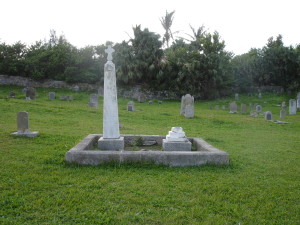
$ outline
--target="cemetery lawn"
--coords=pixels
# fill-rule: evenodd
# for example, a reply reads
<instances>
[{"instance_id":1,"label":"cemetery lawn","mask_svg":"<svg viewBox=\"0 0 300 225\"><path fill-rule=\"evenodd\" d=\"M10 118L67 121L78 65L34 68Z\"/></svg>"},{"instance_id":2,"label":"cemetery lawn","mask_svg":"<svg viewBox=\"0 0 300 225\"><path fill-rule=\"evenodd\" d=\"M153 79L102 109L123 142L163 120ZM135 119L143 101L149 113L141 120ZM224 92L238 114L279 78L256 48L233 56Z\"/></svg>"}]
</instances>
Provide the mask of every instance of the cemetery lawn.
<instances>
[{"instance_id":1,"label":"cemetery lawn","mask_svg":"<svg viewBox=\"0 0 300 225\"><path fill-rule=\"evenodd\" d=\"M88 108L89 93L83 92L76 93L69 90L37 88L37 99L33 101L25 101L20 87L12 86L0 86L0 224L220 224L300 224L300 113L282 119L290 124L277 124L265 121L262 116L258 118L251 117L247 114L229 114L227 110L209 110L210 105L228 105L230 98L213 101L195 101L195 118L187 119L180 115L180 101L164 101L160 106L155 99L153 105L135 102L136 111L130 113L126 109L126 104L131 99L119 99L119 118L122 125L121 134L147 134L166 135L172 126L182 126L188 137L201 137L214 146L230 154L230 166L211 166L176 168L150 164L130 164L122 165L112 164L97 166L83 166L66 163L64 159L66 152L89 134L102 133L102 98L99 99L99 109ZM240 96L239 104L260 103L265 111L272 111L274 120L279 120L280 107L275 106L283 101L287 102L290 97L264 94L263 98ZM39 136L35 138L14 137L10 134L16 131L16 114L20 111L29 111L30 131L39 131ZM49 91L56 91L56 96L73 95L75 101L48 100ZM10 91L16 92L16 99L7 98Z\"/></svg>"}]
</instances>

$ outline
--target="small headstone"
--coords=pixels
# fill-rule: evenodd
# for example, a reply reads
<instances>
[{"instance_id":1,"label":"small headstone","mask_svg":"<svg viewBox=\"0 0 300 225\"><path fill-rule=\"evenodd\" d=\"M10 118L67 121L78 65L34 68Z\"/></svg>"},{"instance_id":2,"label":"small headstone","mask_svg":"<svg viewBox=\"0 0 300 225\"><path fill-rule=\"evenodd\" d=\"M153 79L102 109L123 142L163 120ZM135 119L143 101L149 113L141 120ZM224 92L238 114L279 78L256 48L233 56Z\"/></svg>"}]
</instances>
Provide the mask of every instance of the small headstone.
<instances>
[{"instance_id":1,"label":"small headstone","mask_svg":"<svg viewBox=\"0 0 300 225\"><path fill-rule=\"evenodd\" d=\"M300 92L298 92L297 95L297 100L296 98L297 104L297 109L300 109Z\"/></svg>"},{"instance_id":2,"label":"small headstone","mask_svg":"<svg viewBox=\"0 0 300 225\"><path fill-rule=\"evenodd\" d=\"M272 113L270 111L266 111L268 112L265 112L265 120L272 120Z\"/></svg>"},{"instance_id":3,"label":"small headstone","mask_svg":"<svg viewBox=\"0 0 300 225\"><path fill-rule=\"evenodd\" d=\"M286 108L286 102L282 102L281 106L282 108Z\"/></svg>"},{"instance_id":4,"label":"small headstone","mask_svg":"<svg viewBox=\"0 0 300 225\"><path fill-rule=\"evenodd\" d=\"M239 94L237 92L235 95L235 100L238 101L239 99Z\"/></svg>"},{"instance_id":5,"label":"small headstone","mask_svg":"<svg viewBox=\"0 0 300 225\"><path fill-rule=\"evenodd\" d=\"M235 102L231 102L229 106L229 107L230 112L228 113L237 113L238 108L236 103Z\"/></svg>"},{"instance_id":6,"label":"small headstone","mask_svg":"<svg viewBox=\"0 0 300 225\"><path fill-rule=\"evenodd\" d=\"M286 109L284 108L283 107L280 111L280 118L283 119L286 117Z\"/></svg>"},{"instance_id":7,"label":"small headstone","mask_svg":"<svg viewBox=\"0 0 300 225\"><path fill-rule=\"evenodd\" d=\"M185 116L187 118L193 118L194 116L194 97L189 94L184 95L186 96L182 96L181 103L181 109L180 114Z\"/></svg>"},{"instance_id":8,"label":"small headstone","mask_svg":"<svg viewBox=\"0 0 300 225\"><path fill-rule=\"evenodd\" d=\"M103 96L104 95L104 91L103 87L99 87L98 92L98 96Z\"/></svg>"},{"instance_id":9,"label":"small headstone","mask_svg":"<svg viewBox=\"0 0 300 225\"><path fill-rule=\"evenodd\" d=\"M213 108L213 106L211 104L209 108L210 108L211 111Z\"/></svg>"},{"instance_id":10,"label":"small headstone","mask_svg":"<svg viewBox=\"0 0 300 225\"><path fill-rule=\"evenodd\" d=\"M73 101L73 96L60 96L59 98L60 100L64 100L67 101L65 100Z\"/></svg>"},{"instance_id":11,"label":"small headstone","mask_svg":"<svg viewBox=\"0 0 300 225\"><path fill-rule=\"evenodd\" d=\"M241 104L241 113L246 113L247 112L247 108L246 104Z\"/></svg>"},{"instance_id":12,"label":"small headstone","mask_svg":"<svg viewBox=\"0 0 300 225\"><path fill-rule=\"evenodd\" d=\"M255 117L259 116L258 115L258 114L255 110L251 110L253 111L250 111L250 116Z\"/></svg>"},{"instance_id":13,"label":"small headstone","mask_svg":"<svg viewBox=\"0 0 300 225\"><path fill-rule=\"evenodd\" d=\"M158 104L162 104L163 102L162 101L158 101Z\"/></svg>"},{"instance_id":14,"label":"small headstone","mask_svg":"<svg viewBox=\"0 0 300 225\"><path fill-rule=\"evenodd\" d=\"M75 85L72 89L74 90L72 91L79 92L80 90L80 89L78 85Z\"/></svg>"},{"instance_id":15,"label":"small headstone","mask_svg":"<svg viewBox=\"0 0 300 225\"><path fill-rule=\"evenodd\" d=\"M222 105L222 110L226 110L226 106L224 105Z\"/></svg>"},{"instance_id":16,"label":"small headstone","mask_svg":"<svg viewBox=\"0 0 300 225\"><path fill-rule=\"evenodd\" d=\"M49 99L53 100L54 98L55 100L55 92L49 92Z\"/></svg>"},{"instance_id":17,"label":"small headstone","mask_svg":"<svg viewBox=\"0 0 300 225\"><path fill-rule=\"evenodd\" d=\"M26 94L26 100L34 100L36 95L36 92L34 88L30 87L28 89L27 87Z\"/></svg>"},{"instance_id":18,"label":"small headstone","mask_svg":"<svg viewBox=\"0 0 300 225\"><path fill-rule=\"evenodd\" d=\"M146 98L145 94L141 93L138 97L138 102L142 103L146 102Z\"/></svg>"},{"instance_id":19,"label":"small headstone","mask_svg":"<svg viewBox=\"0 0 300 225\"><path fill-rule=\"evenodd\" d=\"M24 112L18 112L17 115L17 132L12 133L13 136L21 136L30 137L34 137L38 135L38 132L30 132L29 127L29 116L28 112Z\"/></svg>"},{"instance_id":20,"label":"small headstone","mask_svg":"<svg viewBox=\"0 0 300 225\"><path fill-rule=\"evenodd\" d=\"M249 105L250 111L254 110L253 109L253 104L251 102Z\"/></svg>"},{"instance_id":21,"label":"small headstone","mask_svg":"<svg viewBox=\"0 0 300 225\"><path fill-rule=\"evenodd\" d=\"M262 111L262 106L261 105L257 105L256 107L256 111L257 113L261 113Z\"/></svg>"},{"instance_id":22,"label":"small headstone","mask_svg":"<svg viewBox=\"0 0 300 225\"><path fill-rule=\"evenodd\" d=\"M215 108L217 110L219 110L219 105L216 105Z\"/></svg>"},{"instance_id":23,"label":"small headstone","mask_svg":"<svg viewBox=\"0 0 300 225\"><path fill-rule=\"evenodd\" d=\"M262 98L262 94L260 92L258 95L258 98Z\"/></svg>"},{"instance_id":24,"label":"small headstone","mask_svg":"<svg viewBox=\"0 0 300 225\"><path fill-rule=\"evenodd\" d=\"M295 115L296 113L296 100L294 99L290 99L289 102L289 114L291 115Z\"/></svg>"},{"instance_id":25,"label":"small headstone","mask_svg":"<svg viewBox=\"0 0 300 225\"><path fill-rule=\"evenodd\" d=\"M89 106L92 107L98 108L98 95L96 94L91 94L90 97Z\"/></svg>"},{"instance_id":26,"label":"small headstone","mask_svg":"<svg viewBox=\"0 0 300 225\"><path fill-rule=\"evenodd\" d=\"M133 101L129 101L127 104L127 111L134 111L135 110L135 106Z\"/></svg>"},{"instance_id":27,"label":"small headstone","mask_svg":"<svg viewBox=\"0 0 300 225\"><path fill-rule=\"evenodd\" d=\"M153 104L153 101L151 100L147 103L149 104Z\"/></svg>"},{"instance_id":28,"label":"small headstone","mask_svg":"<svg viewBox=\"0 0 300 225\"><path fill-rule=\"evenodd\" d=\"M15 92L11 91L9 95L10 98L15 98L16 96Z\"/></svg>"},{"instance_id":29,"label":"small headstone","mask_svg":"<svg viewBox=\"0 0 300 225\"><path fill-rule=\"evenodd\" d=\"M194 116L194 107L193 106L189 104L189 106L188 104L185 108L185 112L184 116L187 118L193 118Z\"/></svg>"}]
</instances>

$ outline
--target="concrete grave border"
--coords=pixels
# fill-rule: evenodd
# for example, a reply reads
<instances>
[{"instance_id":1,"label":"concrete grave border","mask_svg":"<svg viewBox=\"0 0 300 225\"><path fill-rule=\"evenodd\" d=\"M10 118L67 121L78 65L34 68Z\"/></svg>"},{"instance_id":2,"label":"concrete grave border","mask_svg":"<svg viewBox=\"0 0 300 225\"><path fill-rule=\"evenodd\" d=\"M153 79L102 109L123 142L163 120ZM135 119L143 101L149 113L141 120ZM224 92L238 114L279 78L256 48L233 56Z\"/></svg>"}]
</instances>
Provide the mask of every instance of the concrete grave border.
<instances>
[{"instance_id":1,"label":"concrete grave border","mask_svg":"<svg viewBox=\"0 0 300 225\"><path fill-rule=\"evenodd\" d=\"M85 165L97 165L112 162L122 163L133 162L152 162L156 164L161 164L173 167L198 166L208 164L221 165L225 165L229 164L229 155L225 152L218 149L210 145L201 138L187 138L190 140L197 150L195 151L156 151L152 150L146 151L136 151L114 150L110 150L106 151L102 150L92 150L97 143L99 138L103 136L100 134L90 134L74 147L67 152L65 156L66 161L70 163L75 163ZM126 143L133 141L137 137L142 137L144 141L156 141L157 145L162 145L162 141L166 136L152 135L121 135L124 139Z\"/></svg>"}]
</instances>

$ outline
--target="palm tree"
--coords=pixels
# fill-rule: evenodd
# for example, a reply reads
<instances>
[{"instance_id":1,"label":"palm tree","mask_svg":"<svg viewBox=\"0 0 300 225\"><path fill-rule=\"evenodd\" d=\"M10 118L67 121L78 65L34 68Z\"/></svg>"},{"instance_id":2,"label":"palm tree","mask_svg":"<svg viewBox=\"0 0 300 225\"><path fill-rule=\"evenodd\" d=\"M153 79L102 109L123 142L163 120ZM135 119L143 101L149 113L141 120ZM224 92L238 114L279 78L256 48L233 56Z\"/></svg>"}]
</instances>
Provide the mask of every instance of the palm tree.
<instances>
[{"instance_id":1,"label":"palm tree","mask_svg":"<svg viewBox=\"0 0 300 225\"><path fill-rule=\"evenodd\" d=\"M162 25L165 31L165 34L163 36L163 44L167 43L167 47L169 47L169 43L171 37L173 41L174 40L172 31L171 30L172 23L174 18L173 15L175 12L175 11L168 13L166 10L166 15L160 19Z\"/></svg>"}]
</instances>

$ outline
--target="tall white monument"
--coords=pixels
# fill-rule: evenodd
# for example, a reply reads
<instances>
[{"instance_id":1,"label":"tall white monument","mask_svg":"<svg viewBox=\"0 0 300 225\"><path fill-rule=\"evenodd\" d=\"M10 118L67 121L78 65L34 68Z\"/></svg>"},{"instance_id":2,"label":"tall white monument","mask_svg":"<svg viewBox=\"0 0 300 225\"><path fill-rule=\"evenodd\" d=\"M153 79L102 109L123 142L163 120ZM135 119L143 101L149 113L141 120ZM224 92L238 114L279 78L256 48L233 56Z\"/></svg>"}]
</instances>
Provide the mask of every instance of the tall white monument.
<instances>
[{"instance_id":1,"label":"tall white monument","mask_svg":"<svg viewBox=\"0 0 300 225\"><path fill-rule=\"evenodd\" d=\"M107 46L109 47L104 51L108 54L107 61L104 67L104 93L103 116L103 136L99 139L98 143L98 147L103 150L117 150L124 149L124 137L120 136L119 128L118 107L117 96L116 79L115 66L111 59L113 59L112 54L114 50L111 46Z\"/></svg>"}]
</instances>

